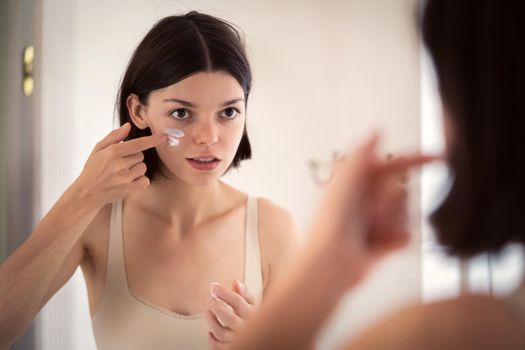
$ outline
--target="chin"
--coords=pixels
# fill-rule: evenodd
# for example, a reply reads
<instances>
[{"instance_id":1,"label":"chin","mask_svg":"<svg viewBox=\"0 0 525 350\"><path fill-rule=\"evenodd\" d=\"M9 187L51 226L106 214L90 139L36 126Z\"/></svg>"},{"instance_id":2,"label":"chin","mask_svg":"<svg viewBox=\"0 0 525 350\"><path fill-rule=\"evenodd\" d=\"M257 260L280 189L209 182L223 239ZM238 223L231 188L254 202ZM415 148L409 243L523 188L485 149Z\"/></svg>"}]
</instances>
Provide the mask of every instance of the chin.
<instances>
[{"instance_id":1,"label":"chin","mask_svg":"<svg viewBox=\"0 0 525 350\"><path fill-rule=\"evenodd\" d=\"M211 176L198 178L198 176L194 176L193 178L188 181L183 181L190 185L197 187L203 187L208 186L214 184L218 181L218 177L214 176Z\"/></svg>"},{"instance_id":2,"label":"chin","mask_svg":"<svg viewBox=\"0 0 525 350\"><path fill-rule=\"evenodd\" d=\"M209 172L201 172L192 168L186 164L169 164L166 168L166 163L164 166L165 170L169 172L170 176L176 178L180 181L188 185L201 187L202 186L208 186L213 184L220 180L222 176L228 168L223 166L219 165L219 167Z\"/></svg>"},{"instance_id":3,"label":"chin","mask_svg":"<svg viewBox=\"0 0 525 350\"><path fill-rule=\"evenodd\" d=\"M215 183L220 179L221 175L220 171L216 170L216 171L208 173L194 173L190 171L188 172L184 171L183 173L179 172L171 172L173 177L174 176L180 181L188 185L199 187L203 186L207 186L211 185Z\"/></svg>"}]
</instances>

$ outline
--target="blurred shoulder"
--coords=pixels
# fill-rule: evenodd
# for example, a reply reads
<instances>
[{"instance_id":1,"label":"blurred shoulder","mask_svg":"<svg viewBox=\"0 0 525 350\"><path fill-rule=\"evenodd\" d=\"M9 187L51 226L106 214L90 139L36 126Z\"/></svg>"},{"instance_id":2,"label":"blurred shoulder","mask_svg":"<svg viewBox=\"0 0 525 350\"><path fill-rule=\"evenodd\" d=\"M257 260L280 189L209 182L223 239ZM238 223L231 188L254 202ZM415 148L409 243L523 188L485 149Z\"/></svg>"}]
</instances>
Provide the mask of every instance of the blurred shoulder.
<instances>
[{"instance_id":1,"label":"blurred shoulder","mask_svg":"<svg viewBox=\"0 0 525 350\"><path fill-rule=\"evenodd\" d=\"M467 295L452 299L426 304L414 305L396 313L370 328L356 339L347 349L402 349L406 350L415 349L521 349L525 348L525 339L520 326L508 307L502 300L482 295Z\"/></svg>"}]
</instances>

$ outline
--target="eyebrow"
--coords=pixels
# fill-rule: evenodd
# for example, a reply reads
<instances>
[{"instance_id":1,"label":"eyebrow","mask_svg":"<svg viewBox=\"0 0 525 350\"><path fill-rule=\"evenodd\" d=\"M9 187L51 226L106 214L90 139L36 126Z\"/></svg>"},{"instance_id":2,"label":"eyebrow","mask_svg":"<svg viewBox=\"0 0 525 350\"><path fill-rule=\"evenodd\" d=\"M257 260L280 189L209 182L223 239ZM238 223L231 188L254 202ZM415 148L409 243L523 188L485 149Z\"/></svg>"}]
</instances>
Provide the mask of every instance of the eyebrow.
<instances>
[{"instance_id":1,"label":"eyebrow","mask_svg":"<svg viewBox=\"0 0 525 350\"><path fill-rule=\"evenodd\" d=\"M187 107L194 108L197 106L194 103L187 101L175 98L170 98L168 99L164 99L163 102L172 102L181 104ZM222 104L223 108L225 106L231 105L238 102L243 102L244 100L244 98L239 98L235 99L229 100Z\"/></svg>"}]
</instances>

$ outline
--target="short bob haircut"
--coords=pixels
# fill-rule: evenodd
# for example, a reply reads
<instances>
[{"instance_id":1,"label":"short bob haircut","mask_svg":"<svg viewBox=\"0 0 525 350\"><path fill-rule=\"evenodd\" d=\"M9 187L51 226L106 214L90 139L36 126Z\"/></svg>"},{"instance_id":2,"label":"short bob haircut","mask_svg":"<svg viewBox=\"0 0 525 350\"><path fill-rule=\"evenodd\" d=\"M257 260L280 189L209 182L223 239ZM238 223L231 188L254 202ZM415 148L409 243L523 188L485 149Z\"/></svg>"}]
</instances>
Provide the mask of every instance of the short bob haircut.
<instances>
[{"instance_id":1,"label":"short bob haircut","mask_svg":"<svg viewBox=\"0 0 525 350\"><path fill-rule=\"evenodd\" d=\"M422 27L423 39L434 63L443 104L449 115L452 133L452 142L448 157L452 185L448 195L431 217L440 242L447 247L449 253L465 257L470 257L483 252L496 252L510 242L525 243L525 158L524 154L525 108L524 98L525 70L525 50L520 49L525 41L525 32L522 27L524 17L518 1L478 0L428 0L423 14Z\"/></svg>"},{"instance_id":2,"label":"short bob haircut","mask_svg":"<svg viewBox=\"0 0 525 350\"><path fill-rule=\"evenodd\" d=\"M151 135L150 127L143 130L136 127L132 121L128 110L126 100L131 93L136 94L142 104L147 105L149 96L152 91L170 86L198 72L225 71L234 77L243 89L246 105L250 94L252 74L241 37L238 31L232 24L212 16L192 11L184 15L167 17L162 19L154 25L137 47L128 65L122 80L117 99L117 107L121 125L130 122L131 130L126 140ZM238 167L242 160L250 159L252 154L250 144L245 125L242 138L231 165L228 169ZM153 148L144 151L144 161L147 167L146 176L152 180L154 175L158 170L159 160L157 152Z\"/></svg>"}]
</instances>

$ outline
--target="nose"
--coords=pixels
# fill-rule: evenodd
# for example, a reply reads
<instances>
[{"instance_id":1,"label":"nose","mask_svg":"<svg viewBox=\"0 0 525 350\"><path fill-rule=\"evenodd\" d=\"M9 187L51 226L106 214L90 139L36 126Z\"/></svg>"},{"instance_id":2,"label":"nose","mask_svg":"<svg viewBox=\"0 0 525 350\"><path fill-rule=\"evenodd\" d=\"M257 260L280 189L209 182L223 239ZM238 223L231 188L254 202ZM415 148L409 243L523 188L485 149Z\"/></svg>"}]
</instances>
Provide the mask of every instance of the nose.
<instances>
[{"instance_id":1,"label":"nose","mask_svg":"<svg viewBox=\"0 0 525 350\"><path fill-rule=\"evenodd\" d=\"M195 142L200 145L212 145L218 142L219 138L217 127L213 120L202 120L195 124L194 134L193 132Z\"/></svg>"}]
</instances>

